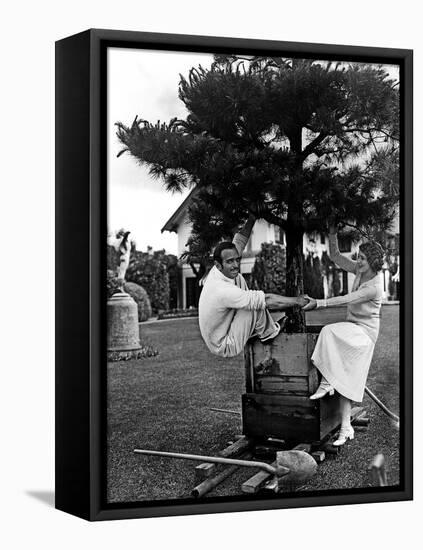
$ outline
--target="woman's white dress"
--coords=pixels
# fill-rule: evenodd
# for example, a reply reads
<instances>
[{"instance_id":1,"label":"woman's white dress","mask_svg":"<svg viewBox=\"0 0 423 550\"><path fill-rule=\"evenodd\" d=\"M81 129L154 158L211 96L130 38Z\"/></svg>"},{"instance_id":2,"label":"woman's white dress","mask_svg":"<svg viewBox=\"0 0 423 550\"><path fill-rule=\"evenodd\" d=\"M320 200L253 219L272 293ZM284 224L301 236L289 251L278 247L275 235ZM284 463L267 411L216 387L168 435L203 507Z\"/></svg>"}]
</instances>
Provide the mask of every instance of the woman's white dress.
<instances>
[{"instance_id":1,"label":"woman's white dress","mask_svg":"<svg viewBox=\"0 0 423 550\"><path fill-rule=\"evenodd\" d=\"M356 274L352 290L349 294L324 300L317 300L317 307L334 307L347 304L347 312L346 321L327 325L321 330L315 349L311 358L315 366L334 388L340 394L353 401L358 402L362 401L367 377L373 354L375 344L378 337L383 286L382 276L379 274L370 280L360 284L361 275L357 271L357 263L346 258L339 253L336 236L330 236L330 258L343 269Z\"/></svg>"}]
</instances>

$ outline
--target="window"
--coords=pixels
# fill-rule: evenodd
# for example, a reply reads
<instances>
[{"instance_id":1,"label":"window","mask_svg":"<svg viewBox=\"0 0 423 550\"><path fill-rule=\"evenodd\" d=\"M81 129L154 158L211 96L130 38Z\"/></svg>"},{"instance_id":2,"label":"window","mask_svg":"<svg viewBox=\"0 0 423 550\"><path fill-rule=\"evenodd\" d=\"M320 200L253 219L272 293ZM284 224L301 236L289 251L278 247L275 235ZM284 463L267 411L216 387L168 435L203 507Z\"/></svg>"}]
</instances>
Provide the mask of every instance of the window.
<instances>
[{"instance_id":1,"label":"window","mask_svg":"<svg viewBox=\"0 0 423 550\"><path fill-rule=\"evenodd\" d=\"M338 241L339 251L342 253L351 252L352 242L350 237L340 235L342 236L338 236Z\"/></svg>"},{"instance_id":2,"label":"window","mask_svg":"<svg viewBox=\"0 0 423 550\"><path fill-rule=\"evenodd\" d=\"M275 239L275 243L283 245L285 244L285 235L283 231L281 230L280 226L276 226L275 224L274 229Z\"/></svg>"}]
</instances>

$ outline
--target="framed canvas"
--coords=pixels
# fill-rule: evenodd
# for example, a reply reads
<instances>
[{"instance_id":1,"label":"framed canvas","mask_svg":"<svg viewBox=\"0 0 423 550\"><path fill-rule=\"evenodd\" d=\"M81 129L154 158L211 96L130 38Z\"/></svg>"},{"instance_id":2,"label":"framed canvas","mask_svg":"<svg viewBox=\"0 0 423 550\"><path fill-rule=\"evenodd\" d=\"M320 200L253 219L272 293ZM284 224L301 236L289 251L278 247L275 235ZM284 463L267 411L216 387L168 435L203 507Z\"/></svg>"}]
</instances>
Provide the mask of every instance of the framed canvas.
<instances>
[{"instance_id":1,"label":"framed canvas","mask_svg":"<svg viewBox=\"0 0 423 550\"><path fill-rule=\"evenodd\" d=\"M100 520L406 500L412 499L412 54L411 50L132 32L92 29L56 42L56 508L89 520ZM243 317L243 333L234 323Z\"/></svg>"}]
</instances>

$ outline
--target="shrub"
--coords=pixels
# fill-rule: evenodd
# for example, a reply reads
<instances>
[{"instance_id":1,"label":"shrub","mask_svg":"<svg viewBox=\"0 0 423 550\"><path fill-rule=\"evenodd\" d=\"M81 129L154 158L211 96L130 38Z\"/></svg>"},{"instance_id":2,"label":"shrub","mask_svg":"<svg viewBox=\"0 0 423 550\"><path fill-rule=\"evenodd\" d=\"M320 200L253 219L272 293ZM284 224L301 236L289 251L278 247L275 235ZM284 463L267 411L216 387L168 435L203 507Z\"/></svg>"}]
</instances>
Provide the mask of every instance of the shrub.
<instances>
[{"instance_id":1,"label":"shrub","mask_svg":"<svg viewBox=\"0 0 423 550\"><path fill-rule=\"evenodd\" d=\"M285 294L286 272L286 255L285 250L281 245L270 243L263 243L261 246L261 251L257 254L251 274L251 288L262 290L267 293Z\"/></svg>"},{"instance_id":2,"label":"shrub","mask_svg":"<svg viewBox=\"0 0 423 550\"><path fill-rule=\"evenodd\" d=\"M168 253L165 257L167 265L167 270L169 278L169 309L177 309L177 292L178 270L178 260L176 256Z\"/></svg>"},{"instance_id":3,"label":"shrub","mask_svg":"<svg viewBox=\"0 0 423 550\"><path fill-rule=\"evenodd\" d=\"M130 295L134 300L137 304L138 308L138 317L139 323L148 320L152 314L152 310L149 298L144 288L137 284L132 282L125 282L124 287L124 291Z\"/></svg>"},{"instance_id":4,"label":"shrub","mask_svg":"<svg viewBox=\"0 0 423 550\"><path fill-rule=\"evenodd\" d=\"M108 299L114 294L119 291L120 285L121 287L122 280L118 279L118 278L113 270L108 269L107 272L107 297Z\"/></svg>"},{"instance_id":5,"label":"shrub","mask_svg":"<svg viewBox=\"0 0 423 550\"><path fill-rule=\"evenodd\" d=\"M165 310L169 309L169 299L170 289L166 255L164 250L153 252L150 247L147 252L136 251L131 254L131 260L126 275L127 282L133 282L143 287L146 291L150 299L152 310L156 313L160 310Z\"/></svg>"}]
</instances>

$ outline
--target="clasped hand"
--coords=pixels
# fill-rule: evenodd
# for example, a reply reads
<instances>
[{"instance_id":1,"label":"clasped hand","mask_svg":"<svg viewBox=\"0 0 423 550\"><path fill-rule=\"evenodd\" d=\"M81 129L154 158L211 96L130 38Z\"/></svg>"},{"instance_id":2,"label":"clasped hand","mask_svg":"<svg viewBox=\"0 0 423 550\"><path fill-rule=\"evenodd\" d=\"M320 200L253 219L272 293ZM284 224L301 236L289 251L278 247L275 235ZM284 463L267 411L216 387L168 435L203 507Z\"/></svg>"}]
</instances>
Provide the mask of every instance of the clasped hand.
<instances>
[{"instance_id":1,"label":"clasped hand","mask_svg":"<svg viewBox=\"0 0 423 550\"><path fill-rule=\"evenodd\" d=\"M303 311L310 311L316 308L317 306L317 301L313 298L309 297L308 295L304 295L304 297L303 297L306 301L305 305L302 308Z\"/></svg>"},{"instance_id":2,"label":"clasped hand","mask_svg":"<svg viewBox=\"0 0 423 550\"><path fill-rule=\"evenodd\" d=\"M296 305L297 305L304 309L304 308L309 302L309 298L306 296L300 296L296 298Z\"/></svg>"}]
</instances>

